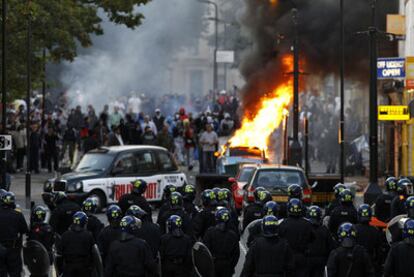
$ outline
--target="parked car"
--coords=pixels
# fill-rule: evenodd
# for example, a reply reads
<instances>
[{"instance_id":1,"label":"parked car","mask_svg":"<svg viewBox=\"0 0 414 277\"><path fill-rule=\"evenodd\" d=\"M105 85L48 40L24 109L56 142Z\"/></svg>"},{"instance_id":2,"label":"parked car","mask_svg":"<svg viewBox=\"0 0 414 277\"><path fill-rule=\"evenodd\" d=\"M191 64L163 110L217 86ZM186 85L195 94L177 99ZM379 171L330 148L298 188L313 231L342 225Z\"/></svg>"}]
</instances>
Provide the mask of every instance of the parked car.
<instances>
[{"instance_id":1,"label":"parked car","mask_svg":"<svg viewBox=\"0 0 414 277\"><path fill-rule=\"evenodd\" d=\"M239 211L243 208L244 187L250 179L258 165L259 164L241 164L239 168L239 170L235 178L229 178L229 182L232 184L231 187L232 192L235 205L235 208Z\"/></svg>"},{"instance_id":2,"label":"parked car","mask_svg":"<svg viewBox=\"0 0 414 277\"><path fill-rule=\"evenodd\" d=\"M84 155L76 167L72 172L65 174L58 178L48 180L45 184L45 188L53 187L53 191L65 191L70 199L80 203L86 198L91 196L97 198L99 209L101 209L112 203L116 203L122 195L128 193L132 190L132 186L131 182L138 179L142 179L146 181L148 185L145 195L146 199L150 202L156 202L161 200L164 187L169 184L179 187L183 186L186 182L186 177L184 173L180 171L172 155L164 148L152 146L116 146L112 147L103 147L91 151Z\"/></svg>"}]
</instances>

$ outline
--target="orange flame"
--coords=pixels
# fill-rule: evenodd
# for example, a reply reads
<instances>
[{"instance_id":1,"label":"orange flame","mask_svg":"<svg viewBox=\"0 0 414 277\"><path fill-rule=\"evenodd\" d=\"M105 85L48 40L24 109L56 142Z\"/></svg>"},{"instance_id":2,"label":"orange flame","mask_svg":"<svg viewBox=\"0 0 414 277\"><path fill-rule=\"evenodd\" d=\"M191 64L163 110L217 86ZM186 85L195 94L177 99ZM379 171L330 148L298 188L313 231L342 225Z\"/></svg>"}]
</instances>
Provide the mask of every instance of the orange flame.
<instances>
[{"instance_id":1,"label":"orange flame","mask_svg":"<svg viewBox=\"0 0 414 277\"><path fill-rule=\"evenodd\" d=\"M291 78L287 78L285 82L281 84L270 93L267 95L261 98L258 110L253 118L244 117L241 128L236 131L234 135L229 141L230 147L236 147L240 146L249 147L257 147L267 152L268 146L268 142L271 135L281 124L285 116L287 116L288 110L293 97L293 82ZM291 69L293 64L293 59L291 56L287 56L282 59L283 67Z\"/></svg>"},{"instance_id":2,"label":"orange flame","mask_svg":"<svg viewBox=\"0 0 414 277\"><path fill-rule=\"evenodd\" d=\"M278 1L279 0L269 0L271 5L276 5Z\"/></svg>"}]
</instances>

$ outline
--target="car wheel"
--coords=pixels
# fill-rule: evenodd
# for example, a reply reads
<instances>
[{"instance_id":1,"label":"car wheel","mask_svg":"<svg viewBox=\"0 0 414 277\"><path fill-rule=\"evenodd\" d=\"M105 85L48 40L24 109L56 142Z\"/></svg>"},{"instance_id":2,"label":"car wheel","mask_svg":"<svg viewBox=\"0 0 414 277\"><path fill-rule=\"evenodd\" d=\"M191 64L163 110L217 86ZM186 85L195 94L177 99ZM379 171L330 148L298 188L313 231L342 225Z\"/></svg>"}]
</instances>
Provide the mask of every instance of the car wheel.
<instances>
[{"instance_id":1,"label":"car wheel","mask_svg":"<svg viewBox=\"0 0 414 277\"><path fill-rule=\"evenodd\" d=\"M97 212L102 212L104 208L105 208L107 204L106 202L106 198L105 194L101 191L97 190L95 190L91 192L89 197L93 197L97 199Z\"/></svg>"}]
</instances>

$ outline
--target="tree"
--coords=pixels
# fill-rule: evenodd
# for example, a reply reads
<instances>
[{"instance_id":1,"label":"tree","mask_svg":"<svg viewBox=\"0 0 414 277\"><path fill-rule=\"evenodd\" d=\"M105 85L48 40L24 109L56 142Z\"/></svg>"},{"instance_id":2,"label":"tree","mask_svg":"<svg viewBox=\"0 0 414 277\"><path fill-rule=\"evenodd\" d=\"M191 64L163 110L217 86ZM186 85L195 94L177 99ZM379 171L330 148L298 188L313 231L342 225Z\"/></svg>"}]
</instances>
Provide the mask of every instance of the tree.
<instances>
[{"instance_id":1,"label":"tree","mask_svg":"<svg viewBox=\"0 0 414 277\"><path fill-rule=\"evenodd\" d=\"M138 27L144 18L142 14L136 11L138 6L147 3L151 0L33 0L7 0L8 6L8 16L6 20L7 40L7 88L10 98L20 97L24 94L26 87L26 78L28 25L30 19L32 34L32 49L31 53L33 89L39 88L43 79L43 68L44 62L42 56L43 49L46 49L47 56L45 61L58 63L64 60L73 61L76 56L79 47L90 47L92 43L91 36L96 35L103 35L101 24L104 16L116 24L122 24L132 29Z\"/></svg>"}]
</instances>

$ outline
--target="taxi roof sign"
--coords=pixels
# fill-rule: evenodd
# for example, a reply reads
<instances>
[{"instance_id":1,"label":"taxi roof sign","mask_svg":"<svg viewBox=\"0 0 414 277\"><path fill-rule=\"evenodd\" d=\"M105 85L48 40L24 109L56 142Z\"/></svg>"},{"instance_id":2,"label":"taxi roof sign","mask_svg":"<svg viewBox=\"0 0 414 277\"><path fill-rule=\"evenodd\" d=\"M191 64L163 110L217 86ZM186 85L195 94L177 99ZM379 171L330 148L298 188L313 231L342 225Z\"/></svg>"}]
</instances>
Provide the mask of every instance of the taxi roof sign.
<instances>
[{"instance_id":1,"label":"taxi roof sign","mask_svg":"<svg viewBox=\"0 0 414 277\"><path fill-rule=\"evenodd\" d=\"M379 106L378 109L378 120L383 121L405 121L410 120L410 114L408 106L399 106L394 105L390 106Z\"/></svg>"}]
</instances>

